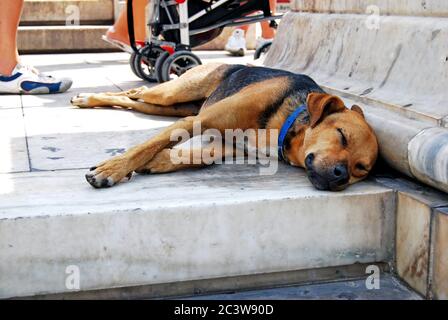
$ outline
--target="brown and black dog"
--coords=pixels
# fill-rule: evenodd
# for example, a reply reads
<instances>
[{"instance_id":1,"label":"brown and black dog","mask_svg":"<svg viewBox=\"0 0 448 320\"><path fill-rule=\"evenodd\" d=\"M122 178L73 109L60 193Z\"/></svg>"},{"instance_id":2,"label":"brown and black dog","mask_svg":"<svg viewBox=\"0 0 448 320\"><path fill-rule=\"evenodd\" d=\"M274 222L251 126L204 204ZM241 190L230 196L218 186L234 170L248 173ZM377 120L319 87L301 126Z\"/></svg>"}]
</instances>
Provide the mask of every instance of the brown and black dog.
<instances>
[{"instance_id":1,"label":"brown and black dog","mask_svg":"<svg viewBox=\"0 0 448 320\"><path fill-rule=\"evenodd\" d=\"M304 167L311 182L319 190L341 190L367 176L377 158L378 146L375 134L365 120L362 111L357 105L348 110L340 98L327 94L308 76L275 69L238 65L208 64L193 68L175 80L149 88L144 87L119 93L82 94L72 98L72 104L79 107L105 107L116 106L154 115L181 116L185 118L179 120L148 141L94 167L86 175L87 181L95 188L111 187L125 178L129 178L134 171L141 173L149 172L153 173L170 172L197 165L173 164L170 160L170 150L177 143L170 140L171 133L177 129L184 129L192 136L194 121L200 121L202 132L207 129L216 129L222 132L227 129L259 129L274 130L278 133L291 113L300 106L306 104L306 109L292 124L288 130L282 151L285 161L294 166Z\"/></svg>"}]
</instances>

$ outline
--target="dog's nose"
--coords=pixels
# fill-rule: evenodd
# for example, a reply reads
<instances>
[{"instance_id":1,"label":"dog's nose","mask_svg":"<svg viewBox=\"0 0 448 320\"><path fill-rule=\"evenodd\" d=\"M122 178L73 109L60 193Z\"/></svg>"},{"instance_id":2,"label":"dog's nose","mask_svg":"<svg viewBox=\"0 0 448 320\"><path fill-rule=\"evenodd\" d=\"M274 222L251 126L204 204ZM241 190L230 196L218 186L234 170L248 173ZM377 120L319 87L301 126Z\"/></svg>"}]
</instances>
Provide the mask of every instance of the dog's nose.
<instances>
[{"instance_id":1,"label":"dog's nose","mask_svg":"<svg viewBox=\"0 0 448 320\"><path fill-rule=\"evenodd\" d=\"M313 168L313 162L315 157L313 153L309 153L305 159L305 167L309 170Z\"/></svg>"},{"instance_id":2,"label":"dog's nose","mask_svg":"<svg viewBox=\"0 0 448 320\"><path fill-rule=\"evenodd\" d=\"M335 166L332 173L333 175L333 182L339 185L342 185L347 183L349 179L349 175L347 165L345 164L339 164Z\"/></svg>"}]
</instances>

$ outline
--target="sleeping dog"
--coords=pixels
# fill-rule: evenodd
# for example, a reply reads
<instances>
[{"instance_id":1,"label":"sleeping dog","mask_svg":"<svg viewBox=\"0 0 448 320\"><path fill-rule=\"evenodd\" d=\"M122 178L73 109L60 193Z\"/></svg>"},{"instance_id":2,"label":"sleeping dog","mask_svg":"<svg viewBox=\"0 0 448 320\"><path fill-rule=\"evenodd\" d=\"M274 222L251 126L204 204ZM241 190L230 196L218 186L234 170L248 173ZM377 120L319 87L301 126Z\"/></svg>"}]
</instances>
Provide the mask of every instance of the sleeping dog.
<instances>
[{"instance_id":1,"label":"sleeping dog","mask_svg":"<svg viewBox=\"0 0 448 320\"><path fill-rule=\"evenodd\" d=\"M285 71L261 67L251 67L240 65L209 64L198 66L189 70L178 79L149 88L143 87L118 93L81 94L71 99L73 105L84 108L105 107L117 106L142 112L147 114L184 117L165 129L145 143L132 148L125 153L110 159L90 169L86 176L87 181L95 188L110 187L126 178L130 178L133 172L144 173L171 172L185 168L206 164L195 161L191 164L173 163L170 159L171 151L175 144L170 137L175 130L182 129L192 135L195 121L200 121L202 133L207 129L215 129L222 133L227 129L258 129L275 130L278 145L279 157L291 165L305 168L310 181L317 189L337 191L365 178L376 161L378 150L377 140L373 131L366 121L361 108L355 105L348 109L339 97L325 93L310 77ZM214 157L223 157L218 152Z\"/></svg>"}]
</instances>

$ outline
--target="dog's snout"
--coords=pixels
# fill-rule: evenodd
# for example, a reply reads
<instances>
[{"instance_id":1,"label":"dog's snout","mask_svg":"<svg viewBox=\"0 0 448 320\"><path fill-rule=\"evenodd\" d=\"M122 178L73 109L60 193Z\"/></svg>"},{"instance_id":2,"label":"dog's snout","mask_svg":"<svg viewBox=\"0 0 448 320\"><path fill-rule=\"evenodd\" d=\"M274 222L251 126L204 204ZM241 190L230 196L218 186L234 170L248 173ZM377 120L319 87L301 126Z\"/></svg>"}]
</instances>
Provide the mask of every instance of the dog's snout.
<instances>
[{"instance_id":1,"label":"dog's snout","mask_svg":"<svg viewBox=\"0 0 448 320\"><path fill-rule=\"evenodd\" d=\"M348 184L350 179L350 175L349 170L347 164L343 163L337 163L333 165L327 166L321 164L326 162L317 161L314 154L309 154L305 159L305 165L307 170L307 174L310 180L317 189L324 190L329 190L336 191L344 189Z\"/></svg>"},{"instance_id":2,"label":"dog's snout","mask_svg":"<svg viewBox=\"0 0 448 320\"><path fill-rule=\"evenodd\" d=\"M305 159L305 165L306 169L311 170L313 166L313 162L315 157L313 153L311 153L307 155Z\"/></svg>"}]
</instances>

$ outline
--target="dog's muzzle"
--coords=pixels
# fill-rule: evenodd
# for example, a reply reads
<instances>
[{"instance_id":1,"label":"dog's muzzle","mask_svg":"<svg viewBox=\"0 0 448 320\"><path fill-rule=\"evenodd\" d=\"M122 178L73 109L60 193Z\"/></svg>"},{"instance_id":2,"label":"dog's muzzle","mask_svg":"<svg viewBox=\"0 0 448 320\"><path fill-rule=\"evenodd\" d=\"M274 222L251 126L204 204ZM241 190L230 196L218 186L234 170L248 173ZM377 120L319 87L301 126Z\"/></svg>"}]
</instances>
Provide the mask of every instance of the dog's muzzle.
<instances>
[{"instance_id":1,"label":"dog's muzzle","mask_svg":"<svg viewBox=\"0 0 448 320\"><path fill-rule=\"evenodd\" d=\"M339 191L345 189L348 185L349 180L350 176L347 164L342 163L338 163L332 166L327 167L323 168L318 168L314 165L315 155L311 153L306 156L305 162L305 166L308 178L315 187L320 190L324 190Z\"/></svg>"}]
</instances>

